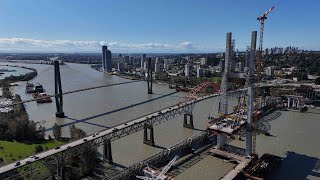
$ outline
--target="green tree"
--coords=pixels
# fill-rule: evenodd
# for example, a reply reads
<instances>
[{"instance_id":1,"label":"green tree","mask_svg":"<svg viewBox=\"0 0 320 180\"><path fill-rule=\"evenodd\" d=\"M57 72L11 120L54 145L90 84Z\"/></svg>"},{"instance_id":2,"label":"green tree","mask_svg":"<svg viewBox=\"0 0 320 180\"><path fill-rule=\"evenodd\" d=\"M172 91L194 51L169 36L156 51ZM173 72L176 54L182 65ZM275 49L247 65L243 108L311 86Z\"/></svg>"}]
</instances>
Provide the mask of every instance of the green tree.
<instances>
[{"instance_id":1,"label":"green tree","mask_svg":"<svg viewBox=\"0 0 320 180\"><path fill-rule=\"evenodd\" d=\"M94 170L97 165L96 159L97 155L97 148L92 146L91 144L86 144L80 147L82 148L82 149L79 154L72 154L66 158L66 164L65 166L67 170L67 172L66 176L71 179L75 177L78 179L89 174ZM70 131L70 135L73 140L83 138L87 135L86 134L84 130L77 128L74 124L70 126L69 125Z\"/></svg>"},{"instance_id":2,"label":"green tree","mask_svg":"<svg viewBox=\"0 0 320 180\"><path fill-rule=\"evenodd\" d=\"M70 126L69 125L70 131L70 135L71 139L77 140L76 139L84 138L86 135L85 131L82 131L84 130L77 128L74 124Z\"/></svg>"},{"instance_id":3,"label":"green tree","mask_svg":"<svg viewBox=\"0 0 320 180\"><path fill-rule=\"evenodd\" d=\"M53 135L56 140L60 139L61 137L61 127L57 124L55 123L52 129L53 129Z\"/></svg>"},{"instance_id":4,"label":"green tree","mask_svg":"<svg viewBox=\"0 0 320 180\"><path fill-rule=\"evenodd\" d=\"M36 146L35 147L35 153L39 153L43 151L44 149L42 145L38 145Z\"/></svg>"}]
</instances>

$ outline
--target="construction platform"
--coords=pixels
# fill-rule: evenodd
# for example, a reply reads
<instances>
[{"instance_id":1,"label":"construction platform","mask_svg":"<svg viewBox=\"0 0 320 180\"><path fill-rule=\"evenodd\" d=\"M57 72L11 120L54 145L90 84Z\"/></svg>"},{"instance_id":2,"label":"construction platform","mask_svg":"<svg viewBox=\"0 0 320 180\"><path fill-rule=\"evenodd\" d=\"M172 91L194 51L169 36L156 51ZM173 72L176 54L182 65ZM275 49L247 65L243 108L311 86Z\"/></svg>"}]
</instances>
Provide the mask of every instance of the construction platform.
<instances>
[{"instance_id":1,"label":"construction platform","mask_svg":"<svg viewBox=\"0 0 320 180\"><path fill-rule=\"evenodd\" d=\"M238 176L239 173L243 171L244 168L251 162L251 158L250 157L248 158L235 154L227 152L222 150L217 149L213 149L209 151L213 154L212 155L224 158L230 162L232 161L237 163L237 166L235 167L226 174L222 179L223 180L228 180L233 179Z\"/></svg>"},{"instance_id":2,"label":"construction platform","mask_svg":"<svg viewBox=\"0 0 320 180\"><path fill-rule=\"evenodd\" d=\"M246 178L255 179L264 179L266 175L279 166L282 160L282 158L281 157L270 154L265 154L255 161L252 161L249 165L245 167L241 174L240 173L237 177L237 179L248 179Z\"/></svg>"},{"instance_id":3,"label":"construction platform","mask_svg":"<svg viewBox=\"0 0 320 180\"><path fill-rule=\"evenodd\" d=\"M231 135L238 131L241 127L247 123L247 111L242 109L241 109L235 113L230 114L225 117L213 118L212 117L208 124L207 129L214 133L225 133L223 134ZM275 110L276 109L276 105L274 104L272 105L262 106L259 110L254 112L254 116L257 116L258 118L259 119Z\"/></svg>"}]
</instances>

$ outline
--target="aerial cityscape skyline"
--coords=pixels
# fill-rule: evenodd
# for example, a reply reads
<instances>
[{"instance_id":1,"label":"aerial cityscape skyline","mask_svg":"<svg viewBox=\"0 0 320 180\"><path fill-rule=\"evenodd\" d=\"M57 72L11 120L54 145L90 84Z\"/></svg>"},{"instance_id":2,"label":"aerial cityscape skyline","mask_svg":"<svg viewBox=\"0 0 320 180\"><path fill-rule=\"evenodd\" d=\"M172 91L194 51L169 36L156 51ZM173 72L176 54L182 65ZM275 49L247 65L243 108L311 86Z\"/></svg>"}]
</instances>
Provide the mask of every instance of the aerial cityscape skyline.
<instances>
[{"instance_id":1,"label":"aerial cityscape skyline","mask_svg":"<svg viewBox=\"0 0 320 180\"><path fill-rule=\"evenodd\" d=\"M276 47L297 46L302 49L311 50L319 50L317 43L320 40L318 36L310 36L320 31L319 26L309 17L316 17L319 2L313 1L304 2L298 1L283 2L278 1L258 2L244 2L230 1L216 2L210 1L199 3L195 1L185 2L179 1L151 2L142 0L137 2L123 1L108 1L98 3L69 1L45 2L35 2L1 1L3 9L0 14L4 19L0 23L0 52L67 52L71 53L80 52L100 52L101 45L107 45L112 52L117 53L197 53L220 52L224 51L224 33L232 31L237 40L236 49L244 50L248 44L249 30L259 30L259 23L255 18L272 5L277 7L266 21L265 33L267 37L263 46L267 48ZM297 25L297 22L303 22L303 25Z\"/></svg>"},{"instance_id":2,"label":"aerial cityscape skyline","mask_svg":"<svg viewBox=\"0 0 320 180\"><path fill-rule=\"evenodd\" d=\"M140 0L92 0L88 1L68 0L1 0L0 38L0 179L71 180L85 179L130 180L202 180L320 179L320 145L319 141L320 113L320 38L318 34L320 26L317 22L319 1L278 0L260 1L164 0L160 1Z\"/></svg>"}]
</instances>

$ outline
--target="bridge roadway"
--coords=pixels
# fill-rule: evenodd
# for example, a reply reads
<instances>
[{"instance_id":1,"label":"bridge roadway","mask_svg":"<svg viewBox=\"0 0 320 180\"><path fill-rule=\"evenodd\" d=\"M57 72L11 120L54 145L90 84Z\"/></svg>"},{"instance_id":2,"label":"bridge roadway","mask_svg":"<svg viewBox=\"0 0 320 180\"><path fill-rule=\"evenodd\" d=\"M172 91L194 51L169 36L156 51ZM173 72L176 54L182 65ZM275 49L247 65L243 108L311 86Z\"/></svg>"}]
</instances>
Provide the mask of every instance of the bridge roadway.
<instances>
[{"instance_id":1,"label":"bridge roadway","mask_svg":"<svg viewBox=\"0 0 320 180\"><path fill-rule=\"evenodd\" d=\"M118 139L139 131L143 129L145 125L157 125L168 120L184 113L191 113L193 109L195 103L214 97L221 95L217 93L200 97L188 102L181 103L146 115L138 118L134 120L131 120L111 128L91 135L79 140L60 146L60 147L43 152L36 155L37 159L30 157L21 160L4 166L0 168L0 179L4 179L6 177L16 175L18 169L25 171L27 169L30 173L34 172L34 169L27 168L21 168L27 165L38 163L44 164L43 161L46 161L46 158L64 153L69 151L82 149L80 147L86 144L89 144L93 146L99 146L103 144L106 140L111 141ZM232 95L241 95L245 89L241 89L234 91L227 92ZM17 162L20 162L20 164L16 165ZM32 167L38 167L36 165ZM18 172L21 173L21 171Z\"/></svg>"}]
</instances>

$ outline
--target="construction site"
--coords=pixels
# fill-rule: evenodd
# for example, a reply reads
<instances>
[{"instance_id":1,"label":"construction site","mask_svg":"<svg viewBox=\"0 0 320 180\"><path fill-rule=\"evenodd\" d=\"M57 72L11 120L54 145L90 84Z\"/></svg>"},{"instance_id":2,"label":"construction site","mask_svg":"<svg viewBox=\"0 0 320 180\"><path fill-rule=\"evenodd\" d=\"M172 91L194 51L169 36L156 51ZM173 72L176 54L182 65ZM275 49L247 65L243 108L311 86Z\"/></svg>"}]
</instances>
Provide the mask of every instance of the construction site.
<instances>
[{"instance_id":1,"label":"construction site","mask_svg":"<svg viewBox=\"0 0 320 180\"><path fill-rule=\"evenodd\" d=\"M216 84L208 82L200 84L191 90L186 98L190 101L197 98L207 88L212 88L217 92L221 93L218 111L219 117L209 116L208 119L207 130L203 133L205 134L201 141L200 145L190 145L185 148L183 152L179 151L171 161L166 166L163 162L159 163L152 162L139 173L144 175L135 176L139 179L171 179L179 173L180 166L186 166L180 164L193 164L201 160L200 156L210 155L221 159L225 162L234 164L233 168L224 176L220 178L225 180L234 179L263 179L272 171L281 164L282 158L268 153L259 155L256 152L256 135L262 133L270 137L269 131L270 127L265 126L260 122L262 118L276 110L282 109L304 112L308 110L305 104L305 97L297 94L287 94L281 97L268 96L264 96L260 93L263 86L259 85L263 56L262 49L264 22L268 14L275 8L272 7L258 18L261 24L260 33L260 42L258 52L256 49L257 35L257 31L253 31L251 35L251 44L249 54L246 56L249 57L247 69L245 76L245 84L241 92L232 94L229 86L229 82L232 76L231 66L234 62L234 42L231 31L226 35L225 68L222 75L221 87L218 90ZM240 139L245 136L246 149L241 149L227 144L237 137ZM228 112L229 100L236 97L237 103L233 108L232 112ZM275 114L273 119L277 118L280 114ZM178 156L182 156L179 161Z\"/></svg>"},{"instance_id":2,"label":"construction site","mask_svg":"<svg viewBox=\"0 0 320 180\"><path fill-rule=\"evenodd\" d=\"M144 114L137 112L138 116L129 115L131 119L120 121L119 115L114 115L118 121L107 126L100 125L103 129L57 147L47 150L0 167L0 179L21 179L25 177L37 178L37 172L44 171L43 177L55 179L65 179L66 171L64 165L65 157L83 153L83 147L90 146L97 148L95 160L99 162L99 167L94 170L87 179L143 179L147 180L194 179L222 179L227 180L234 179L238 180L247 179L266 179L281 167L285 158L269 149L276 148L283 142L275 138L271 145L260 140L267 137L277 137L271 130L274 124L268 122L282 117L282 112L287 111L297 116L308 111L308 99L315 96L313 89L307 86L301 86L287 90L277 84L266 84L261 76L263 67L263 36L265 19L274 8L273 6L256 19L260 22L259 43L257 50L258 31L252 31L250 35L251 44L246 53L246 69L242 75L234 71L235 57L236 50L232 32L227 32L221 79L221 83L203 82L193 87L180 87L176 85L176 91L158 98L163 98L179 92L178 100L166 103L162 106ZM71 120L70 124L82 122L97 126L94 122L85 122L91 119L111 113L107 112L82 119L78 119L66 116L63 107L63 95L124 84L139 83L138 81L131 81L72 90L63 93L58 61L54 61L54 82L55 94L41 97L35 97L22 103L41 100L55 98L56 110L55 118L65 118ZM153 93L153 78L151 66L152 58L148 58L146 77L148 99ZM140 105L154 100L147 99L144 103L133 103L112 111L126 114L122 110L136 108ZM290 157L303 158L298 153L288 152L292 146L283 146ZM287 127L288 121L284 121L282 126L276 127L280 131ZM204 103L199 109L193 110L196 103ZM210 176L202 177L202 171L206 171ZM180 121L167 121L177 118L181 116ZM299 136L305 132L295 131ZM268 145L268 150L260 151ZM5 104L0 107L4 108L9 105ZM136 143L137 139L144 143ZM127 157L133 157L130 162ZM174 88L173 83L168 86ZM185 134L179 135L182 130ZM126 90L122 94L128 94ZM117 99L109 102L117 102ZM106 118L103 122L110 120ZM147 104L143 109L147 109ZM294 145L296 140L292 140ZM264 147L259 146L264 143ZM271 93L263 93L267 91Z\"/></svg>"}]
</instances>

